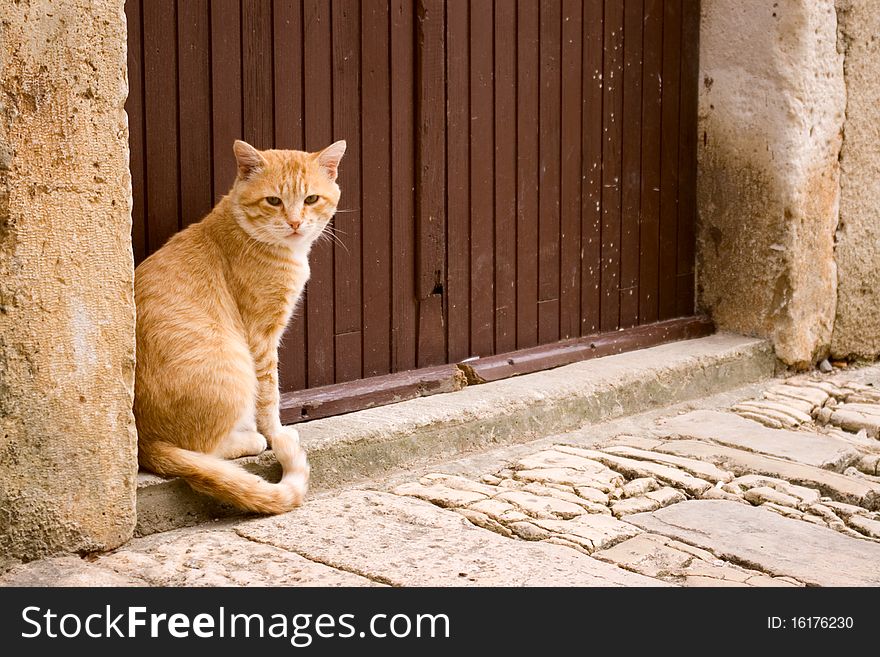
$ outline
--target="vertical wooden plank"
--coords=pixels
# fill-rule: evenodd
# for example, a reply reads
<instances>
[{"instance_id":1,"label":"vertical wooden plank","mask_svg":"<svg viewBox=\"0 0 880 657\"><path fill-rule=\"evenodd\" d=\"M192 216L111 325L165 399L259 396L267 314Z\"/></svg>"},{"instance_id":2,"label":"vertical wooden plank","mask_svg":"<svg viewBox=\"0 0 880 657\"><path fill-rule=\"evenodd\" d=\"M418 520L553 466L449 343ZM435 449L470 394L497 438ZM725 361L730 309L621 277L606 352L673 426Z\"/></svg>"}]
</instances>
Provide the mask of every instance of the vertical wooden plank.
<instances>
[{"instance_id":1,"label":"vertical wooden plank","mask_svg":"<svg viewBox=\"0 0 880 657\"><path fill-rule=\"evenodd\" d=\"M174 0L155 0L143 4L144 48L144 90L145 100L147 183L146 207L149 213L147 219L150 227L147 250L151 252L162 246L179 228L178 123L176 15Z\"/></svg>"},{"instance_id":2,"label":"vertical wooden plank","mask_svg":"<svg viewBox=\"0 0 880 657\"><path fill-rule=\"evenodd\" d=\"M540 88L539 111L540 132L539 147L539 195L538 338L540 343L545 344L559 339L559 305L560 283L559 277L560 193L560 138L561 82L560 60L561 52L561 6L559 2L546 2L541 4L540 13Z\"/></svg>"},{"instance_id":3,"label":"vertical wooden plank","mask_svg":"<svg viewBox=\"0 0 880 657\"><path fill-rule=\"evenodd\" d=\"M470 122L471 175L470 232L471 282L470 289L471 311L470 331L471 335L471 355L487 356L494 354L494 305L495 301L494 280L494 159L493 29L494 25L492 0L473 0L470 6L470 93L471 101Z\"/></svg>"},{"instance_id":4,"label":"vertical wooden plank","mask_svg":"<svg viewBox=\"0 0 880 657\"><path fill-rule=\"evenodd\" d=\"M305 94L304 111L305 147L308 151L318 151L333 142L332 108L333 68L330 4L321 0L306 0L304 5L303 36L304 51L303 74ZM332 242L322 240L313 247L310 256L311 277L308 285L305 311L307 324L308 387L333 384L335 376L333 295L334 291Z\"/></svg>"},{"instance_id":5,"label":"vertical wooden plank","mask_svg":"<svg viewBox=\"0 0 880 657\"><path fill-rule=\"evenodd\" d=\"M242 138L241 85L241 55L240 10L239 0L212 0L210 7L211 19L211 33L212 107L211 124L213 128L213 194L215 202L225 195L235 180L237 168L232 150L234 140Z\"/></svg>"},{"instance_id":6,"label":"vertical wooden plank","mask_svg":"<svg viewBox=\"0 0 880 657\"><path fill-rule=\"evenodd\" d=\"M304 144L302 114L302 0L274 0L273 7L274 115L274 143L277 148L288 149L302 149ZM306 388L306 344L304 307L300 302L287 329L279 351L279 386L283 392Z\"/></svg>"},{"instance_id":7,"label":"vertical wooden plank","mask_svg":"<svg viewBox=\"0 0 880 657\"><path fill-rule=\"evenodd\" d=\"M624 11L624 58L623 85L622 186L620 312L620 328L627 328L637 325L639 316L639 214L641 170L641 126L642 36L643 0L626 0Z\"/></svg>"},{"instance_id":8,"label":"vertical wooden plank","mask_svg":"<svg viewBox=\"0 0 880 657\"><path fill-rule=\"evenodd\" d=\"M141 0L128 0L125 4L128 36L127 67L128 71L129 91L125 106L129 125L130 169L132 184L132 245L135 264L139 264L147 255L147 230L145 200L145 183L144 102L142 10Z\"/></svg>"},{"instance_id":9,"label":"vertical wooden plank","mask_svg":"<svg viewBox=\"0 0 880 657\"><path fill-rule=\"evenodd\" d=\"M517 253L517 348L524 348L538 345L538 252L538 213L539 101L539 66L540 62L539 37L540 10L538 0L519 0L517 11Z\"/></svg>"},{"instance_id":10,"label":"vertical wooden plank","mask_svg":"<svg viewBox=\"0 0 880 657\"><path fill-rule=\"evenodd\" d=\"M695 311L694 298L694 237L696 217L697 127L697 110L699 75L699 29L700 13L699 0L683 0L681 48L681 95L679 167L680 174L678 230L677 237L677 269L676 316L692 315Z\"/></svg>"},{"instance_id":11,"label":"vertical wooden plank","mask_svg":"<svg viewBox=\"0 0 880 657\"><path fill-rule=\"evenodd\" d=\"M658 290L659 250L661 120L662 113L661 99L663 8L663 0L644 0L642 110L640 224L639 323L643 324L657 321L659 317Z\"/></svg>"},{"instance_id":12,"label":"vertical wooden plank","mask_svg":"<svg viewBox=\"0 0 880 657\"><path fill-rule=\"evenodd\" d=\"M581 206L582 45L582 29L581 2L577 0L565 0L562 7L562 70L561 93L562 110L561 129L561 210L560 256L560 338L577 337L580 333L580 276Z\"/></svg>"},{"instance_id":13,"label":"vertical wooden plank","mask_svg":"<svg viewBox=\"0 0 880 657\"><path fill-rule=\"evenodd\" d=\"M471 215L470 174L471 155L469 138L471 115L469 100L469 19L468 4L464 2L447 3L446 32L447 81L446 88L447 206L447 270L446 291L447 307L448 361L456 362L471 356L470 333L470 320L472 311L470 293L471 277L470 228Z\"/></svg>"},{"instance_id":14,"label":"vertical wooden plank","mask_svg":"<svg viewBox=\"0 0 880 657\"><path fill-rule=\"evenodd\" d=\"M516 5L512 2L496 2L494 19L495 49L494 89L495 101L495 139L494 143L495 173L495 353L507 352L516 349L516 285L517 281L516 262L517 231L516 220L516 170L517 164L516 127Z\"/></svg>"},{"instance_id":15,"label":"vertical wooden plank","mask_svg":"<svg viewBox=\"0 0 880 657\"><path fill-rule=\"evenodd\" d=\"M444 3L440 0L418 0L417 13L417 77L416 100L418 116L417 167L417 214L419 322L418 337L418 363L420 367L442 364L447 356L443 306L443 288L446 277L445 202L446 185L445 166L446 159L445 138L445 28Z\"/></svg>"},{"instance_id":16,"label":"vertical wooden plank","mask_svg":"<svg viewBox=\"0 0 880 657\"><path fill-rule=\"evenodd\" d=\"M417 360L417 316L418 300L416 286L416 241L414 220L415 212L415 116L413 100L415 91L414 15L413 4L407 0L391 0L391 59L394 69L391 79L391 129L392 257L392 371L404 371L415 367Z\"/></svg>"},{"instance_id":17,"label":"vertical wooden plank","mask_svg":"<svg viewBox=\"0 0 880 657\"><path fill-rule=\"evenodd\" d=\"M179 72L180 156L181 212L182 226L201 220L211 209L213 205L211 182L212 167L211 162L210 88L209 35L210 30L208 0L189 0L177 3Z\"/></svg>"},{"instance_id":18,"label":"vertical wooden plank","mask_svg":"<svg viewBox=\"0 0 880 657\"><path fill-rule=\"evenodd\" d=\"M623 91L623 4L617 0L605 0L604 31L603 114L602 232L601 299L601 315L600 324L602 331L616 330L619 326L620 286L621 193L621 163Z\"/></svg>"},{"instance_id":19,"label":"vertical wooden plank","mask_svg":"<svg viewBox=\"0 0 880 657\"><path fill-rule=\"evenodd\" d=\"M337 242L334 246L334 321L336 382L349 381L362 377L361 199L360 102L361 31L359 3L355 0L333 0L331 11L332 18L333 62L333 140L343 139L347 140L347 149L340 171L338 183L342 191L341 206L328 231L337 231Z\"/></svg>"},{"instance_id":20,"label":"vertical wooden plank","mask_svg":"<svg viewBox=\"0 0 880 657\"><path fill-rule=\"evenodd\" d=\"M273 146L274 134L273 116L274 100L272 63L273 51L272 43L273 35L271 3L261 0L242 0L241 15L241 32L243 126L244 140L259 149L268 149Z\"/></svg>"},{"instance_id":21,"label":"vertical wooden plank","mask_svg":"<svg viewBox=\"0 0 880 657\"><path fill-rule=\"evenodd\" d=\"M681 32L681 0L664 0L663 37L661 144L660 225L659 255L659 320L668 319L676 315L676 283L675 279L677 259L676 248L679 181L678 161L679 155L680 58Z\"/></svg>"},{"instance_id":22,"label":"vertical wooden plank","mask_svg":"<svg viewBox=\"0 0 880 657\"><path fill-rule=\"evenodd\" d=\"M389 8L387 4L367 3L362 8L360 43L362 50L362 132L363 154L362 160L363 262L363 375L370 376L389 373L391 365L391 323L392 307L391 258L391 135L389 32ZM350 249L358 245L340 234L341 239L351 244Z\"/></svg>"},{"instance_id":23,"label":"vertical wooden plank","mask_svg":"<svg viewBox=\"0 0 880 657\"><path fill-rule=\"evenodd\" d=\"M302 87L302 0L273 0L272 10L273 26L272 42L273 46L274 132L274 148L302 150L303 146Z\"/></svg>"},{"instance_id":24,"label":"vertical wooden plank","mask_svg":"<svg viewBox=\"0 0 880 657\"><path fill-rule=\"evenodd\" d=\"M602 196L603 88L604 53L604 4L599 0L589 0L584 3L583 34L582 183L581 204L581 251L582 255L581 276L581 335L589 335L600 331L601 287L601 228L602 224L601 205Z\"/></svg>"}]
</instances>

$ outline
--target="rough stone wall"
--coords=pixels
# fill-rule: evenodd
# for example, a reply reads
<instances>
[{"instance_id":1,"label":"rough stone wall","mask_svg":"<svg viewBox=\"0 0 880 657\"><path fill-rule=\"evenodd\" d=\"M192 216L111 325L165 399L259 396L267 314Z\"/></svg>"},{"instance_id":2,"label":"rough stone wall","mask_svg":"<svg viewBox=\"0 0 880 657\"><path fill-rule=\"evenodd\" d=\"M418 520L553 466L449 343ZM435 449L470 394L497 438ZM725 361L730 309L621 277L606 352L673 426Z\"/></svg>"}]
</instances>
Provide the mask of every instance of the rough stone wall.
<instances>
[{"instance_id":1,"label":"rough stone wall","mask_svg":"<svg viewBox=\"0 0 880 657\"><path fill-rule=\"evenodd\" d=\"M136 438L131 410L134 363L133 266L130 237L130 178L128 170L127 121L123 108L127 92L125 19L122 0L0 0L0 566L12 559L31 559L54 552L78 552L116 547L131 536L135 520Z\"/></svg>"},{"instance_id":2,"label":"rough stone wall","mask_svg":"<svg viewBox=\"0 0 880 657\"><path fill-rule=\"evenodd\" d=\"M875 0L837 0L839 44L845 55L844 73L847 91L846 119L841 157L841 185L840 220L837 232L838 300L832 347L835 356L873 359L880 355L880 212L880 4Z\"/></svg>"},{"instance_id":3,"label":"rough stone wall","mask_svg":"<svg viewBox=\"0 0 880 657\"><path fill-rule=\"evenodd\" d=\"M698 304L723 329L772 339L778 357L789 365L804 368L829 353L835 312L837 275L833 253L839 201L839 156L845 101L842 54L838 53L834 0L703 0L701 21L698 174Z\"/></svg>"}]
</instances>

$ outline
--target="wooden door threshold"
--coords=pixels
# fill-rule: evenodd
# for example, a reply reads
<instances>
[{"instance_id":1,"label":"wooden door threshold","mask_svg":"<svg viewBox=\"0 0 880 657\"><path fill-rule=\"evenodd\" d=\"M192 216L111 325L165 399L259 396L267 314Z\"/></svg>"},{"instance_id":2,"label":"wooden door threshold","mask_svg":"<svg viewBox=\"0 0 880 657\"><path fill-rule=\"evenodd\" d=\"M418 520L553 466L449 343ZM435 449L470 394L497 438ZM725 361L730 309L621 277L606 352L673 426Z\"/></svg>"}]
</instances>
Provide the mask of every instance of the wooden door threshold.
<instances>
[{"instance_id":1,"label":"wooden door threshold","mask_svg":"<svg viewBox=\"0 0 880 657\"><path fill-rule=\"evenodd\" d=\"M281 423L290 424L332 416L430 395L460 390L468 385L476 385L561 366L588 359L617 354L670 342L704 337L712 334L716 328L710 319L698 316L673 319L641 326L572 339L487 357L467 359L459 363L413 370L281 394Z\"/></svg>"}]
</instances>

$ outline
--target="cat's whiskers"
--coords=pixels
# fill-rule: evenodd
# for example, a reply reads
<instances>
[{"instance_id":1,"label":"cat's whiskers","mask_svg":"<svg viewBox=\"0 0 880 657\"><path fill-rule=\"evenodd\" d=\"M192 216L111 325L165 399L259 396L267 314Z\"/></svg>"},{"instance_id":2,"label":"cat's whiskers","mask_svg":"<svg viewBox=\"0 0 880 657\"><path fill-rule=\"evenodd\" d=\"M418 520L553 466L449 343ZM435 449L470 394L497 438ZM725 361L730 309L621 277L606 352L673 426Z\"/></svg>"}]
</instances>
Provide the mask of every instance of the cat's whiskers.
<instances>
[{"instance_id":1,"label":"cat's whiskers","mask_svg":"<svg viewBox=\"0 0 880 657\"><path fill-rule=\"evenodd\" d=\"M329 226L328 225L320 235L318 239L324 239L336 243L346 251L346 253L350 255L350 251L347 246L338 236L334 234L333 230L328 230Z\"/></svg>"},{"instance_id":2,"label":"cat's whiskers","mask_svg":"<svg viewBox=\"0 0 880 657\"><path fill-rule=\"evenodd\" d=\"M330 230L335 233L333 234L339 234L345 235L349 234L345 231L339 228L333 224L328 223L326 227L325 226L325 230Z\"/></svg>"}]
</instances>

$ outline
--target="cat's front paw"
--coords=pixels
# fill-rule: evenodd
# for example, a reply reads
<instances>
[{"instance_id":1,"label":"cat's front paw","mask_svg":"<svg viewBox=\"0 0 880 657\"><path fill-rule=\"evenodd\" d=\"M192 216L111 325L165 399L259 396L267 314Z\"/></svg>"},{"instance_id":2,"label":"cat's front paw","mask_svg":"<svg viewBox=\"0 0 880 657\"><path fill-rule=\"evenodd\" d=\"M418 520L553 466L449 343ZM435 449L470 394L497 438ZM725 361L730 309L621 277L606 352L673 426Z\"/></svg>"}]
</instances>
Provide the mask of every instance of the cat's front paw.
<instances>
[{"instance_id":1,"label":"cat's front paw","mask_svg":"<svg viewBox=\"0 0 880 657\"><path fill-rule=\"evenodd\" d=\"M270 447L274 448L277 439L279 439L288 444L300 445L300 437L298 431L292 426L280 426L273 431L271 435L267 435L268 442Z\"/></svg>"}]
</instances>

